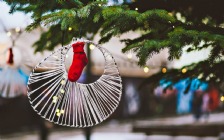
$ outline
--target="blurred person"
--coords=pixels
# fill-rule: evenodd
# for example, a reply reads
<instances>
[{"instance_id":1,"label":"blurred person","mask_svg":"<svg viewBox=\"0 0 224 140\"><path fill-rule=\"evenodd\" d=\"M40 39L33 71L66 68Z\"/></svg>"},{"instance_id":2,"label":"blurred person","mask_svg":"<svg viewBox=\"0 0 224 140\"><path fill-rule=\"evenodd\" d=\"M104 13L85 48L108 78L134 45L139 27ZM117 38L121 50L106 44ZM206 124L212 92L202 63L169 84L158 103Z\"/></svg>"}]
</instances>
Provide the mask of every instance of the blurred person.
<instances>
[{"instance_id":1,"label":"blurred person","mask_svg":"<svg viewBox=\"0 0 224 140\"><path fill-rule=\"evenodd\" d=\"M219 104L219 92L215 86L213 85L215 84L210 84L208 88L209 99L209 103L208 108L209 106L210 111L213 111L218 108Z\"/></svg>"},{"instance_id":2,"label":"blurred person","mask_svg":"<svg viewBox=\"0 0 224 140\"><path fill-rule=\"evenodd\" d=\"M127 117L135 116L138 112L140 107L140 103L139 94L134 83L129 81L129 82L126 83L125 93L124 98L125 96L125 103L124 116Z\"/></svg>"},{"instance_id":3,"label":"blurred person","mask_svg":"<svg viewBox=\"0 0 224 140\"><path fill-rule=\"evenodd\" d=\"M199 120L202 115L202 109L203 97L202 99L203 95L203 91L201 90L196 90L194 93L192 103L192 112L195 119L195 121L199 121Z\"/></svg>"},{"instance_id":4,"label":"blurred person","mask_svg":"<svg viewBox=\"0 0 224 140\"><path fill-rule=\"evenodd\" d=\"M168 83L166 86L166 84L157 86L154 90L154 94L155 96L167 99L171 98L175 96L176 96L177 90L172 84Z\"/></svg>"},{"instance_id":5,"label":"blurred person","mask_svg":"<svg viewBox=\"0 0 224 140\"><path fill-rule=\"evenodd\" d=\"M163 91L163 97L166 98L170 98L176 96L177 92L177 91L173 86L170 86L166 87Z\"/></svg>"},{"instance_id":6,"label":"blurred person","mask_svg":"<svg viewBox=\"0 0 224 140\"><path fill-rule=\"evenodd\" d=\"M206 90L206 92L204 92L202 99L202 112L206 122L207 122L207 121L209 117L210 112L209 105L209 101L210 99L209 94Z\"/></svg>"},{"instance_id":7,"label":"blurred person","mask_svg":"<svg viewBox=\"0 0 224 140\"><path fill-rule=\"evenodd\" d=\"M177 100L176 113L179 114L187 114L191 112L192 110L192 101L195 90L195 86L194 85L199 81L195 80L192 80L188 78L184 79L182 79L175 84L174 87L176 88L177 92Z\"/></svg>"},{"instance_id":8,"label":"blurred person","mask_svg":"<svg viewBox=\"0 0 224 140\"><path fill-rule=\"evenodd\" d=\"M164 88L160 85L158 86L154 89L154 95L158 97L162 96Z\"/></svg>"},{"instance_id":9,"label":"blurred person","mask_svg":"<svg viewBox=\"0 0 224 140\"><path fill-rule=\"evenodd\" d=\"M213 84L210 84L205 92L203 92L202 99L202 105L201 107L203 116L205 117L205 121L207 121L209 117L210 112L213 111L218 108L219 104L219 93L218 91Z\"/></svg>"}]
</instances>

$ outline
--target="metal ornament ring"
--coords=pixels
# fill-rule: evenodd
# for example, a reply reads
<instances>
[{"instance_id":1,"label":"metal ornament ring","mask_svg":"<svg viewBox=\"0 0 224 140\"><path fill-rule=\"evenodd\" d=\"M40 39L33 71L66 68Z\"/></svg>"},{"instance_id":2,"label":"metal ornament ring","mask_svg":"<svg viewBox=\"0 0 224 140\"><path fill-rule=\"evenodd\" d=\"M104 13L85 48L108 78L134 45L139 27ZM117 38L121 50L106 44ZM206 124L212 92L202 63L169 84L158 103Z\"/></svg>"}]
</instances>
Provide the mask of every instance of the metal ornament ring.
<instances>
[{"instance_id":1,"label":"metal ornament ring","mask_svg":"<svg viewBox=\"0 0 224 140\"><path fill-rule=\"evenodd\" d=\"M69 45L62 47L43 60L38 64L35 67L30 75L28 82L28 97L30 101L31 105L36 112L44 118L48 120L57 124L66 126L75 127L89 127L100 123L107 118L114 112L118 105L120 101L122 93L122 82L117 66L113 57L109 51L92 42L88 40L82 40L86 44L93 44L100 50L104 57L105 61L105 67L104 72L99 79L92 83L86 84L75 82L70 82L67 78L67 72L65 68L65 57L72 45ZM79 40L72 40L74 42L81 41Z\"/></svg>"}]
</instances>

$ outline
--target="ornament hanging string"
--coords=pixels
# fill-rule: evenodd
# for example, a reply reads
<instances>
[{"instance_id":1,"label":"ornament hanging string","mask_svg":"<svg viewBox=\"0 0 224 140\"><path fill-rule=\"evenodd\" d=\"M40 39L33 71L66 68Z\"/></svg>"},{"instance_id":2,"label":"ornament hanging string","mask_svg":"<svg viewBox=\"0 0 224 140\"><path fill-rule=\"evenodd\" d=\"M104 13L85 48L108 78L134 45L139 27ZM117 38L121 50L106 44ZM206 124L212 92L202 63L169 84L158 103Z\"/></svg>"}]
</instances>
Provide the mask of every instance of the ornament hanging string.
<instances>
[{"instance_id":1,"label":"ornament hanging string","mask_svg":"<svg viewBox=\"0 0 224 140\"><path fill-rule=\"evenodd\" d=\"M65 32L66 31L62 30L62 38L61 42L62 48L64 45L64 40Z\"/></svg>"},{"instance_id":2,"label":"ornament hanging string","mask_svg":"<svg viewBox=\"0 0 224 140\"><path fill-rule=\"evenodd\" d=\"M79 38L81 38L82 28L81 26L79 29Z\"/></svg>"}]
</instances>

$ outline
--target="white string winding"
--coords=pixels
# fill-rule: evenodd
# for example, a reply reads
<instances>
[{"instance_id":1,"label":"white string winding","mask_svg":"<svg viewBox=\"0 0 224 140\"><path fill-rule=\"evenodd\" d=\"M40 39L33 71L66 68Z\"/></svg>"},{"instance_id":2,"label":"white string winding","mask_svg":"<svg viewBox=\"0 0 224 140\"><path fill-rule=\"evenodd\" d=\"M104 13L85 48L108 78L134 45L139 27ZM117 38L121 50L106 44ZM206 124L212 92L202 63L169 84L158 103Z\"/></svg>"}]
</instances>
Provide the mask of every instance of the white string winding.
<instances>
[{"instance_id":1,"label":"white string winding","mask_svg":"<svg viewBox=\"0 0 224 140\"><path fill-rule=\"evenodd\" d=\"M114 112L118 105L121 98L122 92L122 82L117 66L113 57L106 49L99 46L90 41L86 40L81 40L86 43L93 44L101 51L104 56L105 62L105 67L103 75L96 81L92 83L88 84L84 84L76 82L71 82L67 80L67 72L65 68L65 56L71 47L71 45L66 46L61 48L46 58L35 67L30 75L28 83L28 95L31 104L35 111L44 118L48 120L57 124L62 125L74 127L87 127L95 125L101 122L106 119ZM73 39L73 43L75 42Z\"/></svg>"}]
</instances>

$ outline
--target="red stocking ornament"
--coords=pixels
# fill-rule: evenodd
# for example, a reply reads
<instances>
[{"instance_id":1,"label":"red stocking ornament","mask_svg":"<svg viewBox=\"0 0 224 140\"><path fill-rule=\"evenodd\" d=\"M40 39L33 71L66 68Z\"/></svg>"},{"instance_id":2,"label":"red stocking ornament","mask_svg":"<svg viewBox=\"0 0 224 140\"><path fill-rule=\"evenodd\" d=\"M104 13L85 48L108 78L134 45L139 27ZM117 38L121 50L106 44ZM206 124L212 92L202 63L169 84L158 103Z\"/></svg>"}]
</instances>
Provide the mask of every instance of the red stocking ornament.
<instances>
[{"instance_id":1,"label":"red stocking ornament","mask_svg":"<svg viewBox=\"0 0 224 140\"><path fill-rule=\"evenodd\" d=\"M68 80L72 82L76 82L79 78L82 72L84 67L87 65L88 61L88 60L85 53L83 47L84 49L84 42L78 42L74 44L72 44L74 54L73 55L73 60L71 65L69 69L68 76Z\"/></svg>"}]
</instances>

